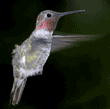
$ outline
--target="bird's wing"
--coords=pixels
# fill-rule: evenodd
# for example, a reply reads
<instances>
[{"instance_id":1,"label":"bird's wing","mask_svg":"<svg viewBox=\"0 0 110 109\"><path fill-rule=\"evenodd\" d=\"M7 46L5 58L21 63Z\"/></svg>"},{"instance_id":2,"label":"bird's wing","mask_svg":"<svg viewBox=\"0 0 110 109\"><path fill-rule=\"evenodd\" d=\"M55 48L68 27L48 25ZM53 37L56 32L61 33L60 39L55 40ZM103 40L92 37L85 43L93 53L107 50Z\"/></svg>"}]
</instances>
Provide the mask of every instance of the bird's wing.
<instances>
[{"instance_id":1,"label":"bird's wing","mask_svg":"<svg viewBox=\"0 0 110 109\"><path fill-rule=\"evenodd\" d=\"M60 35L54 35L53 38L52 46L51 51L52 52L60 50L66 47L68 47L72 45L74 46L75 44L75 42L80 42L78 41L82 42L81 41L93 40L95 38L101 36L99 35L68 35L64 36Z\"/></svg>"}]
</instances>

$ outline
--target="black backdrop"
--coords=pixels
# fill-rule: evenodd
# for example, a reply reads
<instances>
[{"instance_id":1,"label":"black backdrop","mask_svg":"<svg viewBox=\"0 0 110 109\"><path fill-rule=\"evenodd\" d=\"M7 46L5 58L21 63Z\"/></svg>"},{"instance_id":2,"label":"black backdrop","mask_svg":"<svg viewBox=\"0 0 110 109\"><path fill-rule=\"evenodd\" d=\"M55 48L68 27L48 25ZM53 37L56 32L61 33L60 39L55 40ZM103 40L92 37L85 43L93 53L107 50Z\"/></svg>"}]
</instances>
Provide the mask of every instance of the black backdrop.
<instances>
[{"instance_id":1,"label":"black backdrop","mask_svg":"<svg viewBox=\"0 0 110 109\"><path fill-rule=\"evenodd\" d=\"M23 108L27 109L31 108L40 109L46 108L50 109L54 108L59 109L89 109L93 108L100 109L110 109L110 57L109 59L110 53L110 42L109 44L110 36L109 30L110 24L110 19L109 21L110 13L110 8L109 6L110 2L107 0L75 0L61 0L57 1L37 0L16 0L14 1L4 1L1 5L1 16L0 43L0 47L1 53L0 51L1 60L0 58L1 72L1 93L2 107L3 109L8 108ZM64 32L68 34L100 34L103 36L91 41L80 42L75 46L68 48L62 50L57 52L52 53L48 59L44 67L43 75L31 77L29 77L24 91L20 103L16 107L10 106L8 104L10 94L13 82L13 72L11 63L12 57L11 53L14 46L16 44L20 45L26 38L28 38L32 31L34 30L37 16L42 10L52 10L62 12L66 11L81 10L85 10L85 12L67 16L61 18L58 23L55 34L63 34Z\"/></svg>"}]
</instances>

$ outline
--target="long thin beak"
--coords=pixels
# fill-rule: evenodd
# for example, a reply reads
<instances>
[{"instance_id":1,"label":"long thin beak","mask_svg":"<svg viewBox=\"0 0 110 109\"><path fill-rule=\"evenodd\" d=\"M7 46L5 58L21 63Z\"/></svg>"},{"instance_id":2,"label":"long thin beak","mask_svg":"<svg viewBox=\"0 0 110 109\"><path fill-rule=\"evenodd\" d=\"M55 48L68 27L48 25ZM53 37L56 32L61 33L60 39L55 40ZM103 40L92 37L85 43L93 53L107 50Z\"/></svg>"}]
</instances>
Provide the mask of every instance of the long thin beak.
<instances>
[{"instance_id":1,"label":"long thin beak","mask_svg":"<svg viewBox=\"0 0 110 109\"><path fill-rule=\"evenodd\" d=\"M61 16L61 17L66 15L78 13L83 12L85 12L85 10L80 10L76 11L73 11L61 13L58 13L57 16Z\"/></svg>"}]
</instances>

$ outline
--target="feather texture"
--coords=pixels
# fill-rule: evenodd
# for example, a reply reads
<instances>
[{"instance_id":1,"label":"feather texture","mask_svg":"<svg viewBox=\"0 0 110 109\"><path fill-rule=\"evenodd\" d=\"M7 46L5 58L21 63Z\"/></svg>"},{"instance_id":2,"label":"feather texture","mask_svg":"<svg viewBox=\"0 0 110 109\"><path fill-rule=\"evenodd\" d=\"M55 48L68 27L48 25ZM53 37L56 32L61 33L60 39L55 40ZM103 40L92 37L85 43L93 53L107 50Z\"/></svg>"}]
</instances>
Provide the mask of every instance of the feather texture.
<instances>
[{"instance_id":1,"label":"feather texture","mask_svg":"<svg viewBox=\"0 0 110 109\"><path fill-rule=\"evenodd\" d=\"M11 93L10 98L10 105L12 103L14 105L18 104L20 100L22 94L27 80L27 77L26 79L22 79L22 80L17 79L17 80L18 81L14 82Z\"/></svg>"}]
</instances>

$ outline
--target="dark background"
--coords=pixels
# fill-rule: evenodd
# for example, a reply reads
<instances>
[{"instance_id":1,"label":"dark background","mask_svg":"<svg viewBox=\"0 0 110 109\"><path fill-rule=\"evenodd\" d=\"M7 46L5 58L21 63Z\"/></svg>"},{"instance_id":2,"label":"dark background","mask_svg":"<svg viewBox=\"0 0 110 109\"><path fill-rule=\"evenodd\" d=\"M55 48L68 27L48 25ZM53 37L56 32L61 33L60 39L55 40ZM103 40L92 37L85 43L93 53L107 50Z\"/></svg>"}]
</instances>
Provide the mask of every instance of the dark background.
<instances>
[{"instance_id":1,"label":"dark background","mask_svg":"<svg viewBox=\"0 0 110 109\"><path fill-rule=\"evenodd\" d=\"M110 28L110 9L109 4L110 6L110 0L61 0L57 1L37 0L16 0L14 1L5 1L0 4L1 9L0 24L1 29L0 30L0 47L1 53L0 51L1 60L0 58L1 72L1 92L2 108L5 109L9 108L10 109L42 109L46 108L51 109L55 108L58 109L93 109L109 109L110 107L110 53L110 42L109 44L110 36L109 30ZM44 67L43 75L31 77L29 77L22 97L20 103L16 107L7 105L8 103L13 82L13 71L11 63L12 57L11 53L15 44L21 45L23 41L29 37L33 30L34 30L37 16L42 10L51 10L61 12L77 10L85 10L85 12L67 16L61 18L58 23L56 30L58 35L59 30L61 35L61 33L74 34L100 34L103 36L92 40L78 43L77 45L57 52L52 53L48 59Z\"/></svg>"}]
</instances>

